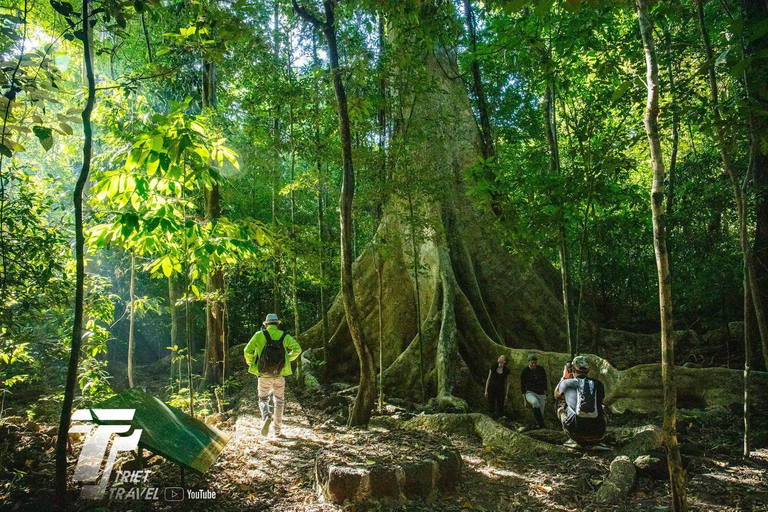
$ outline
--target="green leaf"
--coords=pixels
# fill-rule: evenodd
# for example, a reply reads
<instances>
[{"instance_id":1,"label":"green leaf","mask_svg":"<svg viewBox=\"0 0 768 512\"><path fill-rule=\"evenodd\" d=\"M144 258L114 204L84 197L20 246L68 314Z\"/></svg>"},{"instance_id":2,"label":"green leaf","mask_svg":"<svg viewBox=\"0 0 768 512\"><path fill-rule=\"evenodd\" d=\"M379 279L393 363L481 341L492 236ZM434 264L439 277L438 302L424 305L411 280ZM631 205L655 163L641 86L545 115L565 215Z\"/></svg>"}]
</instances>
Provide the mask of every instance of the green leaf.
<instances>
[{"instance_id":1,"label":"green leaf","mask_svg":"<svg viewBox=\"0 0 768 512\"><path fill-rule=\"evenodd\" d=\"M160 159L158 155L153 152L149 156L147 160L147 172L150 177L155 174L160 164Z\"/></svg>"},{"instance_id":2,"label":"green leaf","mask_svg":"<svg viewBox=\"0 0 768 512\"><path fill-rule=\"evenodd\" d=\"M614 102L618 100L632 85L632 81L624 81L616 88L612 96L611 101Z\"/></svg>"},{"instance_id":3,"label":"green leaf","mask_svg":"<svg viewBox=\"0 0 768 512\"><path fill-rule=\"evenodd\" d=\"M162 150L163 144L163 136L158 134L158 135L153 136L151 149L156 152L160 152Z\"/></svg>"},{"instance_id":4,"label":"green leaf","mask_svg":"<svg viewBox=\"0 0 768 512\"><path fill-rule=\"evenodd\" d=\"M138 166L142 158L143 150L139 148L135 148L131 150L126 161L125 167L126 171L130 171Z\"/></svg>"},{"instance_id":5,"label":"green leaf","mask_svg":"<svg viewBox=\"0 0 768 512\"><path fill-rule=\"evenodd\" d=\"M44 149L47 151L51 149L53 144L52 131L51 129L46 127L40 126L33 126L33 131L35 135L39 140Z\"/></svg>"},{"instance_id":6,"label":"green leaf","mask_svg":"<svg viewBox=\"0 0 768 512\"><path fill-rule=\"evenodd\" d=\"M173 271L173 267L172 262L171 262L169 257L165 256L161 261L162 270L163 274L167 277L171 276Z\"/></svg>"}]
</instances>

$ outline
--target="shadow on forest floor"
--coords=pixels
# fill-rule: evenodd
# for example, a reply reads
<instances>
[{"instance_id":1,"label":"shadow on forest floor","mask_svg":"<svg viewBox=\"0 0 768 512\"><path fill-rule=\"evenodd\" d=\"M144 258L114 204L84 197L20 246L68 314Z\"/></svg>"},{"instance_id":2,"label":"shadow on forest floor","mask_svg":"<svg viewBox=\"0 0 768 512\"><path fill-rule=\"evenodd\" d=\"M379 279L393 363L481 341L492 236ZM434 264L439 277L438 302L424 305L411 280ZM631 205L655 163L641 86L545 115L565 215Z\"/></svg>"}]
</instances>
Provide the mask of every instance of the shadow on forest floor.
<instances>
[{"instance_id":1,"label":"shadow on forest floor","mask_svg":"<svg viewBox=\"0 0 768 512\"><path fill-rule=\"evenodd\" d=\"M230 512L250 510L299 510L332 511L353 509L324 502L314 489L314 456L322 448L344 447L376 432L360 432L336 423L316 406L322 397L301 397L288 388L284 428L287 438L261 437L256 394L256 378L244 374L239 378L243 384L233 415L216 426L233 436L206 475L187 477L187 488L216 492L214 500L187 500L180 505L160 500L143 502L143 510L200 510ZM461 453L464 465L462 479L454 493L438 495L435 502L408 501L403 507L377 506L368 508L384 510L582 510L663 510L670 504L666 479L638 478L636 486L621 503L613 506L598 505L594 501L595 492L607 475L616 452L554 453L536 458L499 454L481 444L479 438L455 435L449 439ZM764 510L768 499L768 450L757 451L753 460L743 462L738 453L739 430L734 417L718 428L708 421L699 426L692 421L683 425L680 444L693 446L686 457L690 505L693 510ZM54 437L46 436L44 427L35 432L21 428L0 444L3 466L0 501L1 510L50 510ZM146 485L161 488L180 485L180 474L177 466L154 456L146 467L152 472ZM395 452L426 434L402 432L388 437L374 449ZM561 431L551 430L530 433L538 439L557 444L565 439ZM112 500L97 504L110 510L133 510L137 502ZM629 426L650 423L654 419L640 416L622 416L615 425ZM96 510L94 504L74 503L72 510ZM75 443L70 459L73 467L81 444Z\"/></svg>"}]
</instances>

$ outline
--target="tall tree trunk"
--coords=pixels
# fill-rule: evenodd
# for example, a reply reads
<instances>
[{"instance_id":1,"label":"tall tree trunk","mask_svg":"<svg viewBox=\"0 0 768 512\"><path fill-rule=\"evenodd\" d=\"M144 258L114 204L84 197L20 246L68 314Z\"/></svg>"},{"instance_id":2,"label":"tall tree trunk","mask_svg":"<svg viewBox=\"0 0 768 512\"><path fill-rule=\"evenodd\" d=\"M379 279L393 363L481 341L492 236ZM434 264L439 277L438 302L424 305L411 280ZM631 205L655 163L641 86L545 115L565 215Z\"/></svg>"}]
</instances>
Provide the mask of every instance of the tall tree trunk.
<instances>
[{"instance_id":1,"label":"tall tree trunk","mask_svg":"<svg viewBox=\"0 0 768 512\"><path fill-rule=\"evenodd\" d=\"M223 381L225 348L225 286L222 268L216 268L207 276L206 285L206 292L208 296L206 303L206 341L203 378L202 385L221 384ZM203 109L217 109L216 90L216 70L214 62L203 60L203 83L202 103ZM221 197L219 183L213 183L210 189L204 190L205 200L205 217L207 221L214 222L221 217Z\"/></svg>"},{"instance_id":2,"label":"tall tree trunk","mask_svg":"<svg viewBox=\"0 0 768 512\"><path fill-rule=\"evenodd\" d=\"M86 30L83 39L83 58L88 92L85 106L82 113L84 139L83 148L83 161L80 173L74 189L75 233L76 282L73 330L67 376L55 452L56 457L55 492L57 504L63 507L66 502L67 480L67 464L66 453L77 374L78 363L82 339L82 330L84 303L84 251L85 241L83 229L83 210L82 206L83 192L90 171L92 154L92 134L91 117L95 100L95 83L90 35L92 28L90 22L90 0L82 0L82 23Z\"/></svg>"},{"instance_id":3,"label":"tall tree trunk","mask_svg":"<svg viewBox=\"0 0 768 512\"><path fill-rule=\"evenodd\" d=\"M193 333L194 323L194 319L191 310L191 290L192 280L190 272L191 268L190 261L185 261L185 266L187 272L185 286L185 293L184 297L185 305L186 335L186 341L187 355L186 360L189 403L190 415L195 418L194 385L194 379L191 362L194 351ZM185 230L184 235L184 250L185 260L189 257L188 239ZM183 218L185 226L188 219L186 205L184 203L183 210ZM184 189L182 189L182 200L184 195ZM181 369L180 371L180 387L181 385ZM186 165L184 171L186 179ZM186 162L186 153L184 158Z\"/></svg>"},{"instance_id":4,"label":"tall tree trunk","mask_svg":"<svg viewBox=\"0 0 768 512\"><path fill-rule=\"evenodd\" d=\"M558 228L558 249L561 271L562 296L566 330L567 349L571 356L575 355L575 349L572 338L570 302L569 294L570 282L567 243L566 223L563 199L558 191L556 200L558 204L558 216L557 220ZM549 167L552 174L561 175L561 171L554 109L555 103L554 85L548 80L544 95L542 99L542 106L545 128L550 155ZM545 69L550 58L545 55ZM561 183L560 190L564 189Z\"/></svg>"},{"instance_id":5,"label":"tall tree trunk","mask_svg":"<svg viewBox=\"0 0 768 512\"><path fill-rule=\"evenodd\" d=\"M671 35L668 24L664 24L663 33L668 56L667 61L667 71L669 83L670 99L670 108L672 116L672 146L670 156L666 205L666 214L669 219L673 213L674 199L674 189L676 173L676 164L679 142L679 122L677 110L676 94L673 69L674 57Z\"/></svg>"},{"instance_id":6,"label":"tall tree trunk","mask_svg":"<svg viewBox=\"0 0 768 512\"><path fill-rule=\"evenodd\" d=\"M718 145L723 168L729 176L737 209L737 213L739 225L739 238L744 261L744 269L751 293L751 300L758 326L766 367L768 367L768 321L766 317L764 300L761 296L756 277L756 269L747 227L747 205L748 199L747 188L750 172L749 168L743 179L739 177L738 173L730 156L733 150L726 139L725 131L719 105L719 96L717 82L715 73L714 56L705 21L703 9L703 0L696 0L698 20L707 59L710 64L708 72L711 108L716 129Z\"/></svg>"},{"instance_id":7,"label":"tall tree trunk","mask_svg":"<svg viewBox=\"0 0 768 512\"><path fill-rule=\"evenodd\" d=\"M281 176L280 167L280 125L279 121L281 105L276 102L272 129L273 145L275 152L275 160L272 173L272 230L277 239L279 229ZM276 239L272 245L273 253L273 312L279 316L281 315L281 253L279 243ZM279 16L280 0L274 0L273 21L273 37L274 59L276 69L280 69L279 63L280 49Z\"/></svg>"},{"instance_id":8,"label":"tall tree trunk","mask_svg":"<svg viewBox=\"0 0 768 512\"><path fill-rule=\"evenodd\" d=\"M134 349L135 308L135 296L134 292L135 288L135 255L134 251L131 251L130 268L130 283L129 287L130 293L130 304L129 327L128 354L128 362L127 369L129 385L130 389L134 387L133 371Z\"/></svg>"},{"instance_id":9,"label":"tall tree trunk","mask_svg":"<svg viewBox=\"0 0 768 512\"><path fill-rule=\"evenodd\" d=\"M378 12L379 59L379 107L378 111L379 137L378 151L380 160L378 183L379 191L374 211L378 227L380 229L383 213L383 204L385 199L387 158L386 147L387 121L387 105L386 84L384 63L386 43L385 36L385 24L383 12ZM379 363L378 384L379 398L378 402L379 412L383 414L384 381L383 383L384 369L383 287L383 274L384 264L380 246L381 242L378 232L374 238L375 248L375 268L377 279L377 300L378 322L379 352Z\"/></svg>"},{"instance_id":10,"label":"tall tree trunk","mask_svg":"<svg viewBox=\"0 0 768 512\"><path fill-rule=\"evenodd\" d=\"M335 22L335 0L325 0L324 7L326 18L324 23L301 7L296 0L292 0L293 6L297 13L316 27L322 28L326 36L333 83L337 103L339 122L339 131L341 140L343 176L340 201L341 261L341 284L342 300L349 331L358 356L360 369L360 381L357 396L348 420L350 426L367 424L375 404L375 370L372 357L362 327L362 321L355 300L352 273L352 201L354 196L355 178L352 159L351 134L346 95L339 64Z\"/></svg>"},{"instance_id":11,"label":"tall tree trunk","mask_svg":"<svg viewBox=\"0 0 768 512\"><path fill-rule=\"evenodd\" d=\"M477 54L477 44L476 25L471 0L464 0L465 17L469 38L469 47L472 57L471 65L472 77L472 89L477 105L481 147L481 151L484 161L495 156L495 151L486 96L484 90ZM501 196L495 188L496 177L492 169L493 162L485 162L484 167L484 177L490 184L491 208L496 216L501 215Z\"/></svg>"},{"instance_id":12,"label":"tall tree trunk","mask_svg":"<svg viewBox=\"0 0 768 512\"><path fill-rule=\"evenodd\" d=\"M648 92L644 123L648 139L653 173L653 183L651 195L655 253L658 273L661 328L662 371L664 411L663 422L663 430L664 442L667 450L668 464L674 511L688 511L684 471L682 465L676 430L676 390L674 378L675 371L672 296L664 219L664 162L661 148L658 124L659 106L659 88L658 65L653 34L653 24L650 18L647 0L637 0L636 6L639 24L646 59Z\"/></svg>"},{"instance_id":13,"label":"tall tree trunk","mask_svg":"<svg viewBox=\"0 0 768 512\"><path fill-rule=\"evenodd\" d=\"M294 317L294 335L297 336L301 333L300 322L297 283L297 248L295 213L295 205L294 188L292 187L290 193L291 223L292 272L293 311ZM290 180L293 185L295 178L296 143L294 131L294 116L293 103L289 102L289 133L291 149L290 162ZM287 64L289 77L292 79L291 56L292 51L290 37L287 46L288 60ZM303 383L303 371L301 357L297 361L297 371L299 383Z\"/></svg>"},{"instance_id":14,"label":"tall tree trunk","mask_svg":"<svg viewBox=\"0 0 768 512\"><path fill-rule=\"evenodd\" d=\"M743 397L743 423L744 427L743 440L743 458L749 458L751 453L750 444L751 427L750 416L750 388L749 390L751 370L750 366L751 352L750 336L751 328L751 317L750 313L751 301L751 293L745 261L744 266L743 284L744 290L743 296L744 298L744 356Z\"/></svg>"},{"instance_id":15,"label":"tall tree trunk","mask_svg":"<svg viewBox=\"0 0 768 512\"><path fill-rule=\"evenodd\" d=\"M419 273L420 259L417 241L416 240L414 215L412 199L410 191L408 195L409 217L410 230L413 256L413 269L415 284L415 299L417 327L417 335L419 346L419 365L422 401L427 402L426 394L423 347L423 342L421 330L422 323L421 308L421 298Z\"/></svg>"},{"instance_id":16,"label":"tall tree trunk","mask_svg":"<svg viewBox=\"0 0 768 512\"><path fill-rule=\"evenodd\" d=\"M320 106L319 83L316 79L314 86L315 91L314 116L314 133L316 153L316 169L318 174L317 193L317 201L320 274L320 307L322 327L323 361L327 363L328 325L328 318L325 294L326 290L325 241L324 202L324 177L321 158L320 123ZM313 66L319 70L320 64L317 53L317 27L313 27L312 34L312 50Z\"/></svg>"},{"instance_id":17,"label":"tall tree trunk","mask_svg":"<svg viewBox=\"0 0 768 512\"><path fill-rule=\"evenodd\" d=\"M762 26L768 18L768 4L761 0L742 0L742 10L745 29L742 33L742 38L749 34L748 40L742 39L743 59L751 59L751 64L745 68L743 78L749 114L750 142L750 168L748 172L756 187L755 224L755 234L754 245L751 253L754 257L753 268L753 277L750 282L755 311L765 368L768 370L768 323L766 319L768 307L768 152L765 148L765 135L768 131L768 64L764 58L758 56L768 54L768 35Z\"/></svg>"}]
</instances>

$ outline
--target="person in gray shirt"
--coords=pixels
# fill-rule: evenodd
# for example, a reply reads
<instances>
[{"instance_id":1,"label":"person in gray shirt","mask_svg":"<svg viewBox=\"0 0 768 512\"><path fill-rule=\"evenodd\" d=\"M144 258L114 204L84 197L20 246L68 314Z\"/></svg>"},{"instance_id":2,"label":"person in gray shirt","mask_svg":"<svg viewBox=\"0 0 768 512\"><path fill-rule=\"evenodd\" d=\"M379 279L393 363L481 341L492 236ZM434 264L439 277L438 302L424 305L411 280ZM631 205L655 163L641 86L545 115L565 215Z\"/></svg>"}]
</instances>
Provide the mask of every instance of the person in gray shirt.
<instances>
[{"instance_id":1,"label":"person in gray shirt","mask_svg":"<svg viewBox=\"0 0 768 512\"><path fill-rule=\"evenodd\" d=\"M589 378L589 361L583 356L576 356L572 364L576 377L561 380L555 390L554 395L556 399L564 399L566 403L559 407L558 414L564 429L571 438L564 444L569 447L590 446L600 449L609 448L601 442L605 436L607 420L603 407L605 392L603 384L598 380Z\"/></svg>"}]
</instances>

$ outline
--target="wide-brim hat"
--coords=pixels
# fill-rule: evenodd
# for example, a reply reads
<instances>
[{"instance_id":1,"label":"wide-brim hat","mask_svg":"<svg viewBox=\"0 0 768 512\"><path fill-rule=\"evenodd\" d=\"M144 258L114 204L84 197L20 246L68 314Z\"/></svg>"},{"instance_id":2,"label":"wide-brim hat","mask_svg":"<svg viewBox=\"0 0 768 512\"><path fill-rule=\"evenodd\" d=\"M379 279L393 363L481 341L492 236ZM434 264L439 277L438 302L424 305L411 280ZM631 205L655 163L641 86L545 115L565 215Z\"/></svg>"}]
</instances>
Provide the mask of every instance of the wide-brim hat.
<instances>
[{"instance_id":1,"label":"wide-brim hat","mask_svg":"<svg viewBox=\"0 0 768 512\"><path fill-rule=\"evenodd\" d=\"M271 324L276 324L280 323L280 321L277 314L273 313L269 313L271 314L267 314L266 318L263 323L264 325Z\"/></svg>"}]
</instances>

